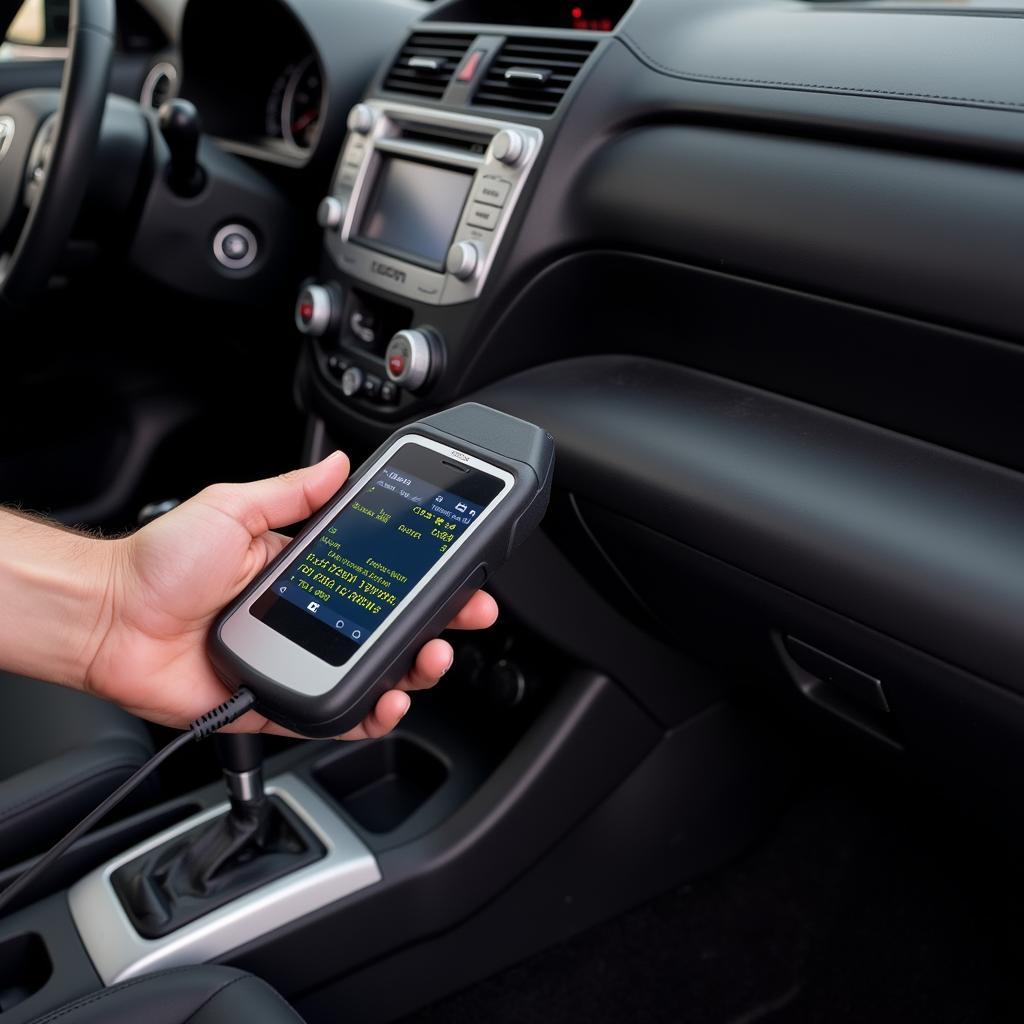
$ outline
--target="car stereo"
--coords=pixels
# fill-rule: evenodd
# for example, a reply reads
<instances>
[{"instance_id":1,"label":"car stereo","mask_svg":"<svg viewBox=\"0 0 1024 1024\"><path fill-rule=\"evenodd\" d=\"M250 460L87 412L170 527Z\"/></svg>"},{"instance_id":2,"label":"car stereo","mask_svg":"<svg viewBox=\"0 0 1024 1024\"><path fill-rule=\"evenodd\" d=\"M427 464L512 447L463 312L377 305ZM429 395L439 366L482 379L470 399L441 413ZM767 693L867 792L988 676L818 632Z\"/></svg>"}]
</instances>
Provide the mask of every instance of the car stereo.
<instances>
[{"instance_id":1,"label":"car stereo","mask_svg":"<svg viewBox=\"0 0 1024 1024\"><path fill-rule=\"evenodd\" d=\"M513 210L543 142L543 133L535 127L372 99L353 108L348 119L349 134L336 170L331 194L321 204L318 215L328 251L345 274L402 296L438 306L474 300L482 289Z\"/></svg>"}]
</instances>

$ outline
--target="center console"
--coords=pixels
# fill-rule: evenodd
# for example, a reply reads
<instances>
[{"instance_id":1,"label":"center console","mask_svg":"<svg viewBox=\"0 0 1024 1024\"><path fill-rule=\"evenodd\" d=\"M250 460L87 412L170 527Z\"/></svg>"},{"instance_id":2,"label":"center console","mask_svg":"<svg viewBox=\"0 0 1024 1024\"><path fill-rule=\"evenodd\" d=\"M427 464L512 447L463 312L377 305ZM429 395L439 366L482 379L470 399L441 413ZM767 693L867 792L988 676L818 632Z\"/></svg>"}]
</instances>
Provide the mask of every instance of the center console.
<instances>
[{"instance_id":1,"label":"center console","mask_svg":"<svg viewBox=\"0 0 1024 1024\"><path fill-rule=\"evenodd\" d=\"M382 99L371 99L356 105L348 116L348 136L334 172L331 189L318 208L318 220L324 231L325 271L321 278L304 283L294 311L297 330L314 338L313 359L321 378L340 396L376 413L392 414L435 385L447 363L448 347L437 321L442 308L469 303L481 296L545 140L539 126Z\"/></svg>"},{"instance_id":2,"label":"center console","mask_svg":"<svg viewBox=\"0 0 1024 1024\"><path fill-rule=\"evenodd\" d=\"M326 231L325 246L345 274L403 297L435 305L447 305L474 300L484 284L516 204L542 144L544 134L537 128L463 114L440 112L404 104L373 100L355 106L348 119L350 133L336 170L332 193L321 203L320 220Z\"/></svg>"}]
</instances>

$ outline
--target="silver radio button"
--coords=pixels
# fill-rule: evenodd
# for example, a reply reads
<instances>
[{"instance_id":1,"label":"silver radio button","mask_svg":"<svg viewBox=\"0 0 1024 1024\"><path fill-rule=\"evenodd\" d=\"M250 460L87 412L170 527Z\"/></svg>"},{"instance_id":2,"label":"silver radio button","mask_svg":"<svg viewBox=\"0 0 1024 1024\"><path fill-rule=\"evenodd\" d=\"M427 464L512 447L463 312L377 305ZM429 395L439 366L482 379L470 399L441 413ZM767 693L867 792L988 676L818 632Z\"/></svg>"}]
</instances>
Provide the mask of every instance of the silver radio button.
<instances>
[{"instance_id":1,"label":"silver radio button","mask_svg":"<svg viewBox=\"0 0 1024 1024\"><path fill-rule=\"evenodd\" d=\"M475 243L468 241L457 241L450 248L447 255L446 270L459 280L468 280L475 274L480 262L480 249Z\"/></svg>"},{"instance_id":2,"label":"silver radio button","mask_svg":"<svg viewBox=\"0 0 1024 1024\"><path fill-rule=\"evenodd\" d=\"M347 204L335 196L327 196L320 202L317 212L317 223L326 230L339 230L344 220Z\"/></svg>"},{"instance_id":3,"label":"silver radio button","mask_svg":"<svg viewBox=\"0 0 1024 1024\"><path fill-rule=\"evenodd\" d=\"M503 209L507 201L513 184L505 179L490 175L485 175L478 180L471 195L471 201Z\"/></svg>"},{"instance_id":4,"label":"silver radio button","mask_svg":"<svg viewBox=\"0 0 1024 1024\"><path fill-rule=\"evenodd\" d=\"M466 219L468 224L488 230L494 230L501 212L498 208L486 205L480 202L472 202Z\"/></svg>"},{"instance_id":5,"label":"silver radio button","mask_svg":"<svg viewBox=\"0 0 1024 1024\"><path fill-rule=\"evenodd\" d=\"M364 103L358 103L350 111L347 120L348 129L359 134L369 134L375 124L376 114L370 106Z\"/></svg>"},{"instance_id":6,"label":"silver radio button","mask_svg":"<svg viewBox=\"0 0 1024 1024\"><path fill-rule=\"evenodd\" d=\"M503 129L494 136L491 143L491 155L498 161L509 166L515 166L520 160L526 151L526 141L520 132L509 129Z\"/></svg>"}]
</instances>

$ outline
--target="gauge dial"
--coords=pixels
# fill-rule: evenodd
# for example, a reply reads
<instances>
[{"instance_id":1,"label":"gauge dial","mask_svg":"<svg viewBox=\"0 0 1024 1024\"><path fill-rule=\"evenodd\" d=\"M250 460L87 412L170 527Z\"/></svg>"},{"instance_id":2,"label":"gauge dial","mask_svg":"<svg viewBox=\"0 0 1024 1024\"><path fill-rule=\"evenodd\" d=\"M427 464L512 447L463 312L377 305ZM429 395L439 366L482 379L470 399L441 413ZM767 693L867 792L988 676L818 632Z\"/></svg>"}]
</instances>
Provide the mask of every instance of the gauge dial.
<instances>
[{"instance_id":1,"label":"gauge dial","mask_svg":"<svg viewBox=\"0 0 1024 1024\"><path fill-rule=\"evenodd\" d=\"M322 101L322 78L318 62L314 56L310 56L301 61L288 65L277 78L268 98L267 111L267 133L279 137L301 149L309 149L315 142L319 126Z\"/></svg>"}]
</instances>

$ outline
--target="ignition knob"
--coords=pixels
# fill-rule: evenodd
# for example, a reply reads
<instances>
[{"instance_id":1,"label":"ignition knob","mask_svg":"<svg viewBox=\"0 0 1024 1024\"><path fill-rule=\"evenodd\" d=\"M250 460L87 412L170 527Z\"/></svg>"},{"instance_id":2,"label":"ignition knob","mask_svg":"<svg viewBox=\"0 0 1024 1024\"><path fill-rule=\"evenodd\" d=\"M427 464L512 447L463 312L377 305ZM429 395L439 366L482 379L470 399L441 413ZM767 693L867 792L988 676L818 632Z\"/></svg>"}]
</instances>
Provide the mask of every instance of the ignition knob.
<instances>
[{"instance_id":1,"label":"ignition knob","mask_svg":"<svg viewBox=\"0 0 1024 1024\"><path fill-rule=\"evenodd\" d=\"M347 118L347 126L350 131L364 135L369 134L374 125L376 118L373 108L363 102L352 107Z\"/></svg>"},{"instance_id":2,"label":"ignition knob","mask_svg":"<svg viewBox=\"0 0 1024 1024\"><path fill-rule=\"evenodd\" d=\"M447 271L460 280L469 280L475 274L480 262L480 249L475 243L468 241L458 241L451 246L447 254L446 265Z\"/></svg>"},{"instance_id":3,"label":"ignition knob","mask_svg":"<svg viewBox=\"0 0 1024 1024\"><path fill-rule=\"evenodd\" d=\"M514 166L519 162L526 150L526 141L521 133L510 129L505 129L498 132L494 137L491 144L491 153L496 160L510 167Z\"/></svg>"},{"instance_id":4,"label":"ignition knob","mask_svg":"<svg viewBox=\"0 0 1024 1024\"><path fill-rule=\"evenodd\" d=\"M338 230L343 223L346 211L346 204L336 196L328 196L321 200L317 210L317 223L326 230Z\"/></svg>"},{"instance_id":5,"label":"ignition knob","mask_svg":"<svg viewBox=\"0 0 1024 1024\"><path fill-rule=\"evenodd\" d=\"M425 328L415 328L398 331L391 339L385 352L386 372L391 381L414 392L427 383L435 366L436 356L440 343L436 341L432 332Z\"/></svg>"},{"instance_id":6,"label":"ignition knob","mask_svg":"<svg viewBox=\"0 0 1024 1024\"><path fill-rule=\"evenodd\" d=\"M336 301L329 288L318 284L310 284L301 289L296 303L295 314L295 325L301 333L317 337L325 334L336 318Z\"/></svg>"}]
</instances>

